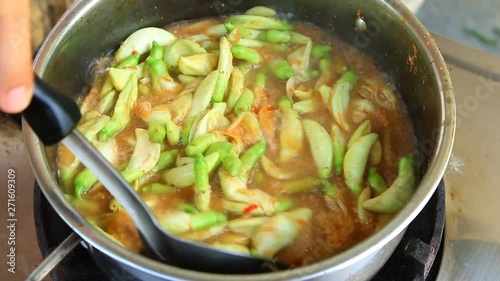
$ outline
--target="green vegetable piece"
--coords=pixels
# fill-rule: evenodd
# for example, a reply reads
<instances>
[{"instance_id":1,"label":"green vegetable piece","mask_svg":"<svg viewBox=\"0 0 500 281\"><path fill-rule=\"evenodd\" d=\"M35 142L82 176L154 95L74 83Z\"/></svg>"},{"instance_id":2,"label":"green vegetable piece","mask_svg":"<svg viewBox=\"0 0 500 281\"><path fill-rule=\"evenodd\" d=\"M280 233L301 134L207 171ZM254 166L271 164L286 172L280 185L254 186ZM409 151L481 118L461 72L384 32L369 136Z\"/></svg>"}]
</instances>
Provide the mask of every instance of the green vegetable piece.
<instances>
[{"instance_id":1,"label":"green vegetable piece","mask_svg":"<svg viewBox=\"0 0 500 281\"><path fill-rule=\"evenodd\" d=\"M309 79L308 75L310 60L312 49L312 42L313 41L309 40L306 45L298 48L289 54L288 53L287 60L293 69L295 77L302 81Z\"/></svg>"},{"instance_id":2,"label":"green vegetable piece","mask_svg":"<svg viewBox=\"0 0 500 281\"><path fill-rule=\"evenodd\" d=\"M130 183L138 179L144 175L144 172L140 170L136 169L132 170L124 170L120 172L120 173L125 180Z\"/></svg>"},{"instance_id":3,"label":"green vegetable piece","mask_svg":"<svg viewBox=\"0 0 500 281\"><path fill-rule=\"evenodd\" d=\"M148 95L152 93L151 87L149 85L141 83L139 83L138 88L138 92L142 95Z\"/></svg>"},{"instance_id":4,"label":"green vegetable piece","mask_svg":"<svg viewBox=\"0 0 500 281\"><path fill-rule=\"evenodd\" d=\"M156 171L162 170L173 164L178 154L178 149L173 149L175 150L170 150L161 152L160 155L158 162L152 170L154 172L158 172Z\"/></svg>"},{"instance_id":5,"label":"green vegetable piece","mask_svg":"<svg viewBox=\"0 0 500 281\"><path fill-rule=\"evenodd\" d=\"M294 76L294 72L292 68L289 63L285 60L277 60L269 62L269 66L270 68L272 73L278 78L282 80L286 80Z\"/></svg>"},{"instance_id":6,"label":"green vegetable piece","mask_svg":"<svg viewBox=\"0 0 500 281\"><path fill-rule=\"evenodd\" d=\"M318 170L318 175L322 178L326 178L330 176L332 170L333 160L333 148L331 139L328 133L318 122L311 120L306 119L302 121L303 127L310 146L310 147L315 164Z\"/></svg>"},{"instance_id":7,"label":"green vegetable piece","mask_svg":"<svg viewBox=\"0 0 500 281\"><path fill-rule=\"evenodd\" d=\"M146 59L146 67L151 77L151 81L152 85L154 91L160 92L162 90L162 86L161 81L164 80L169 80L171 79L167 66L163 60L157 59L155 59L150 57Z\"/></svg>"},{"instance_id":8,"label":"green vegetable piece","mask_svg":"<svg viewBox=\"0 0 500 281\"><path fill-rule=\"evenodd\" d=\"M291 31L290 34L291 34L291 38L289 43L300 44L305 45L312 41L311 40L310 38L302 34L295 32Z\"/></svg>"},{"instance_id":9,"label":"green vegetable piece","mask_svg":"<svg viewBox=\"0 0 500 281\"><path fill-rule=\"evenodd\" d=\"M200 191L205 191L209 189L210 188L209 181L209 174L207 164L204 158L201 154L197 154L195 158L194 166L195 176L195 190Z\"/></svg>"},{"instance_id":10,"label":"green vegetable piece","mask_svg":"<svg viewBox=\"0 0 500 281\"><path fill-rule=\"evenodd\" d=\"M359 220L363 223L368 223L368 220L370 216L370 213L362 206L365 201L371 198L371 192L370 188L365 188L361 193L358 199L357 208L357 212Z\"/></svg>"},{"instance_id":11,"label":"green vegetable piece","mask_svg":"<svg viewBox=\"0 0 500 281\"><path fill-rule=\"evenodd\" d=\"M152 46L152 41L157 41L160 45L165 46L170 44L176 40L176 37L164 29L162 28L151 27L147 27L139 30L130 35L121 45L117 51L115 57L115 62L119 63L128 57L133 54L141 55L151 50Z\"/></svg>"},{"instance_id":12,"label":"green vegetable piece","mask_svg":"<svg viewBox=\"0 0 500 281\"><path fill-rule=\"evenodd\" d=\"M207 108L214 93L215 88L218 81L219 75L219 71L215 70L206 77L203 80L197 89L193 96L193 99L191 105L191 109L188 116L186 121L184 123L184 127L181 134L182 142L183 145L187 145L189 141L189 138L193 124L197 116L201 113Z\"/></svg>"},{"instance_id":13,"label":"green vegetable piece","mask_svg":"<svg viewBox=\"0 0 500 281\"><path fill-rule=\"evenodd\" d=\"M88 190L98 181L97 177L88 169L86 168L80 172L75 178L74 183L74 189L76 197L79 198ZM129 183L141 177L144 173L138 170L130 170L126 171L119 172L122 176Z\"/></svg>"},{"instance_id":14,"label":"green vegetable piece","mask_svg":"<svg viewBox=\"0 0 500 281\"><path fill-rule=\"evenodd\" d=\"M362 203L363 208L373 212L384 213L392 213L401 210L411 198L416 188L416 179L412 160L410 156L403 156L399 162L399 171L398 176L392 185L387 190L377 197L367 200Z\"/></svg>"},{"instance_id":15,"label":"green vegetable piece","mask_svg":"<svg viewBox=\"0 0 500 281\"><path fill-rule=\"evenodd\" d=\"M189 56L180 57L178 61L178 66L181 73L188 75L205 76L211 73L215 68L217 64L219 56L215 54L209 53L204 53L202 54L197 54Z\"/></svg>"},{"instance_id":16,"label":"green vegetable piece","mask_svg":"<svg viewBox=\"0 0 500 281\"><path fill-rule=\"evenodd\" d=\"M227 223L227 219L223 214L213 211L207 211L205 212L193 215L191 222L191 229L195 231L203 229L223 223Z\"/></svg>"},{"instance_id":17,"label":"green vegetable piece","mask_svg":"<svg viewBox=\"0 0 500 281\"><path fill-rule=\"evenodd\" d=\"M225 22L233 22L238 23L247 28L262 30L272 29L283 30L293 30L294 26L277 19L271 18L255 15L234 15L226 18Z\"/></svg>"},{"instance_id":18,"label":"green vegetable piece","mask_svg":"<svg viewBox=\"0 0 500 281\"><path fill-rule=\"evenodd\" d=\"M289 198L280 198L276 205L275 209L275 213L284 212L289 210L293 207L294 203L293 199Z\"/></svg>"},{"instance_id":19,"label":"green vegetable piece","mask_svg":"<svg viewBox=\"0 0 500 281\"><path fill-rule=\"evenodd\" d=\"M180 203L178 206L179 209L187 213L192 214L198 214L199 212L199 210L194 205L186 203Z\"/></svg>"},{"instance_id":20,"label":"green vegetable piece","mask_svg":"<svg viewBox=\"0 0 500 281\"><path fill-rule=\"evenodd\" d=\"M214 25L210 27L206 30L206 34L211 35L215 37L221 37L227 34L227 31L223 23L220 24Z\"/></svg>"},{"instance_id":21,"label":"green vegetable piece","mask_svg":"<svg viewBox=\"0 0 500 281\"><path fill-rule=\"evenodd\" d=\"M209 134L204 135L193 140L189 143L185 149L187 155L190 156L195 156L195 155L204 153L211 145L218 141L219 138L214 134L209 133Z\"/></svg>"},{"instance_id":22,"label":"green vegetable piece","mask_svg":"<svg viewBox=\"0 0 500 281\"><path fill-rule=\"evenodd\" d=\"M241 70L237 67L235 67L232 72L231 77L231 86L227 99L227 109L228 111L232 110L241 96L243 92L244 88L244 75Z\"/></svg>"},{"instance_id":23,"label":"green vegetable piece","mask_svg":"<svg viewBox=\"0 0 500 281\"><path fill-rule=\"evenodd\" d=\"M254 89L257 88L264 88L266 87L266 83L267 77L265 72L260 72L256 74L254 84Z\"/></svg>"},{"instance_id":24,"label":"green vegetable piece","mask_svg":"<svg viewBox=\"0 0 500 281\"><path fill-rule=\"evenodd\" d=\"M332 78L331 66L331 62L329 58L325 57L324 57L319 60L319 69L322 76L328 81Z\"/></svg>"},{"instance_id":25,"label":"green vegetable piece","mask_svg":"<svg viewBox=\"0 0 500 281\"><path fill-rule=\"evenodd\" d=\"M357 74L352 71L346 71L336 83L331 91L335 91L334 92L331 103L331 111L336 122L340 127L347 131L350 131L350 125L348 121L348 108L350 100L350 93L353 88L357 80Z\"/></svg>"},{"instance_id":26,"label":"green vegetable piece","mask_svg":"<svg viewBox=\"0 0 500 281\"><path fill-rule=\"evenodd\" d=\"M136 71L129 69L110 68L108 72L109 78L113 85L116 90L121 91L122 91L133 73Z\"/></svg>"},{"instance_id":27,"label":"green vegetable piece","mask_svg":"<svg viewBox=\"0 0 500 281\"><path fill-rule=\"evenodd\" d=\"M109 113L113 107L117 99L117 95L118 93L117 91L113 89L105 94L104 96L101 96L101 99L98 105L97 111L101 114L109 114Z\"/></svg>"},{"instance_id":28,"label":"green vegetable piece","mask_svg":"<svg viewBox=\"0 0 500 281\"><path fill-rule=\"evenodd\" d=\"M243 14L248 15L252 15L268 17L275 17L276 15L276 11L273 9L262 6L256 6L248 10Z\"/></svg>"},{"instance_id":29,"label":"green vegetable piece","mask_svg":"<svg viewBox=\"0 0 500 281\"><path fill-rule=\"evenodd\" d=\"M239 115L245 112L249 112L251 109L255 98L254 94L250 89L246 88L245 87L242 94L236 103L234 107L234 111L236 115Z\"/></svg>"},{"instance_id":30,"label":"green vegetable piece","mask_svg":"<svg viewBox=\"0 0 500 281\"><path fill-rule=\"evenodd\" d=\"M182 187L186 187L194 184L195 180L194 163L190 163L192 164L187 164L183 166L173 168L162 172L162 179L169 185L182 188ZM205 158L209 172L210 173L216 168L219 161L219 155L218 151L208 155Z\"/></svg>"},{"instance_id":31,"label":"green vegetable piece","mask_svg":"<svg viewBox=\"0 0 500 281\"><path fill-rule=\"evenodd\" d=\"M131 55L125 59L116 66L117 69L122 69L126 67L132 66L136 66L139 64L140 58L140 54L136 53Z\"/></svg>"},{"instance_id":32,"label":"green vegetable piece","mask_svg":"<svg viewBox=\"0 0 500 281\"><path fill-rule=\"evenodd\" d=\"M227 22L224 26L229 33L227 36L228 41L235 44L239 43L240 40L245 39L256 39L262 32L263 31L248 28L244 27L240 24L232 22Z\"/></svg>"},{"instance_id":33,"label":"green vegetable piece","mask_svg":"<svg viewBox=\"0 0 500 281\"><path fill-rule=\"evenodd\" d=\"M289 193L306 192L311 191L315 188L319 187L323 185L323 181L322 180L315 177L306 177L301 179L283 182L281 186L284 193L285 192Z\"/></svg>"},{"instance_id":34,"label":"green vegetable piece","mask_svg":"<svg viewBox=\"0 0 500 281\"><path fill-rule=\"evenodd\" d=\"M385 179L377 172L376 168L373 167L369 169L368 178L367 180L370 187L374 190L377 195L381 194L387 190L387 185Z\"/></svg>"},{"instance_id":35,"label":"green vegetable piece","mask_svg":"<svg viewBox=\"0 0 500 281\"><path fill-rule=\"evenodd\" d=\"M141 188L141 192L144 193L152 193L159 194L171 192L175 192L175 189L174 189L167 185L158 183L151 183L153 184L146 185Z\"/></svg>"},{"instance_id":36,"label":"green vegetable piece","mask_svg":"<svg viewBox=\"0 0 500 281\"><path fill-rule=\"evenodd\" d=\"M339 127L335 124L333 126L332 124L332 129L331 136L332 134L333 152L333 164L335 172L336 175L340 175L342 174L344 159L346 151L346 139L344 134Z\"/></svg>"},{"instance_id":37,"label":"green vegetable piece","mask_svg":"<svg viewBox=\"0 0 500 281\"><path fill-rule=\"evenodd\" d=\"M135 147L129 162L125 170L132 170L130 171L138 170L147 173L153 169L157 163L160 157L161 153L161 144L152 142L149 138L148 133L145 129L137 128L135 130L136 138L136 142Z\"/></svg>"},{"instance_id":38,"label":"green vegetable piece","mask_svg":"<svg viewBox=\"0 0 500 281\"><path fill-rule=\"evenodd\" d=\"M262 33L258 36L259 39L270 42L271 43L287 43L291 40L292 36L290 32L286 31L276 30L269 30Z\"/></svg>"},{"instance_id":39,"label":"green vegetable piece","mask_svg":"<svg viewBox=\"0 0 500 281\"><path fill-rule=\"evenodd\" d=\"M220 42L220 52L218 66L219 75L216 83L214 89L213 94L210 100L214 103L220 102L224 99L225 95L227 89L230 76L233 70L233 65L232 67L233 60L233 56L231 50L231 45L225 37L221 37Z\"/></svg>"},{"instance_id":40,"label":"green vegetable piece","mask_svg":"<svg viewBox=\"0 0 500 281\"><path fill-rule=\"evenodd\" d=\"M101 93L100 94L101 98L107 95L110 91L114 90L114 86L110 78L108 77L107 77L104 82L101 89Z\"/></svg>"},{"instance_id":41,"label":"green vegetable piece","mask_svg":"<svg viewBox=\"0 0 500 281\"><path fill-rule=\"evenodd\" d=\"M318 70L310 69L309 68L308 72L307 72L309 77L312 78L317 78L320 74L320 72Z\"/></svg>"},{"instance_id":42,"label":"green vegetable piece","mask_svg":"<svg viewBox=\"0 0 500 281\"><path fill-rule=\"evenodd\" d=\"M230 33L234 31L234 29L235 31L238 25L236 23L232 22L227 22L225 23L224 24L224 25L228 33Z\"/></svg>"},{"instance_id":43,"label":"green vegetable piece","mask_svg":"<svg viewBox=\"0 0 500 281\"><path fill-rule=\"evenodd\" d=\"M195 81L197 78L196 76L181 74L179 74L177 78L182 82L180 83L187 84L188 84Z\"/></svg>"},{"instance_id":44,"label":"green vegetable piece","mask_svg":"<svg viewBox=\"0 0 500 281\"><path fill-rule=\"evenodd\" d=\"M347 185L355 195L359 196L362 190L362 184L366 166L368 159L369 154L372 146L378 138L378 134L372 133L357 139L347 151L344 161L343 167L344 173L344 177Z\"/></svg>"},{"instance_id":45,"label":"green vegetable piece","mask_svg":"<svg viewBox=\"0 0 500 281\"><path fill-rule=\"evenodd\" d=\"M325 105L329 105L330 97L331 87L330 87L326 85L323 85L318 88L318 93L319 91L322 100Z\"/></svg>"},{"instance_id":46,"label":"green vegetable piece","mask_svg":"<svg viewBox=\"0 0 500 281\"><path fill-rule=\"evenodd\" d=\"M219 156L221 161L223 161L229 154L233 147L233 146L231 143L227 142L216 142L210 146L206 152L206 155L208 155L215 152L219 152Z\"/></svg>"},{"instance_id":47,"label":"green vegetable piece","mask_svg":"<svg viewBox=\"0 0 500 281\"><path fill-rule=\"evenodd\" d=\"M168 120L166 124L167 142L168 140L169 145L174 146L179 144L180 140L180 130L178 126L172 120Z\"/></svg>"},{"instance_id":48,"label":"green vegetable piece","mask_svg":"<svg viewBox=\"0 0 500 281\"><path fill-rule=\"evenodd\" d=\"M131 76L125 87L118 97L115 107L114 112L110 120L99 133L99 137L101 141L107 141L117 133L123 129L129 123L131 119L131 111L134 104L137 98L138 89L137 86L137 76L134 72Z\"/></svg>"},{"instance_id":49,"label":"green vegetable piece","mask_svg":"<svg viewBox=\"0 0 500 281\"><path fill-rule=\"evenodd\" d=\"M91 186L97 182L97 179L93 173L89 170L88 169L84 169L75 177L74 182L74 191L77 198L81 198L81 197Z\"/></svg>"},{"instance_id":50,"label":"green vegetable piece","mask_svg":"<svg viewBox=\"0 0 500 281\"><path fill-rule=\"evenodd\" d=\"M163 58L164 49L155 41L152 42L152 47L150 52L149 57L155 59L162 60Z\"/></svg>"},{"instance_id":51,"label":"green vegetable piece","mask_svg":"<svg viewBox=\"0 0 500 281\"><path fill-rule=\"evenodd\" d=\"M238 45L251 48L261 48L267 46L265 43L259 40L248 38L242 38L237 42L238 44ZM272 47L274 45L269 45L269 47Z\"/></svg>"},{"instance_id":52,"label":"green vegetable piece","mask_svg":"<svg viewBox=\"0 0 500 281\"><path fill-rule=\"evenodd\" d=\"M189 138L193 124L196 118L196 116L194 116L186 120L185 124L184 122L184 127L181 133L181 141L183 146L187 146L189 142Z\"/></svg>"},{"instance_id":53,"label":"green vegetable piece","mask_svg":"<svg viewBox=\"0 0 500 281\"><path fill-rule=\"evenodd\" d=\"M244 168L243 169L243 164L241 160L239 159L237 154L231 151L228 156L223 159L222 162L222 167L232 176L236 176L242 173Z\"/></svg>"},{"instance_id":54,"label":"green vegetable piece","mask_svg":"<svg viewBox=\"0 0 500 281\"><path fill-rule=\"evenodd\" d=\"M318 44L314 46L312 50L312 56L318 59L328 55L332 49L332 47L328 45L324 44Z\"/></svg>"},{"instance_id":55,"label":"green vegetable piece","mask_svg":"<svg viewBox=\"0 0 500 281\"><path fill-rule=\"evenodd\" d=\"M232 53L234 57L239 59L244 60L254 65L258 65L262 63L262 58L258 52L254 49L251 48L238 45L234 45L231 49L231 53Z\"/></svg>"},{"instance_id":56,"label":"green vegetable piece","mask_svg":"<svg viewBox=\"0 0 500 281\"><path fill-rule=\"evenodd\" d=\"M154 142L162 144L166 134L166 128L162 121L161 123L160 121L155 122L153 121L148 123L149 127L148 128L148 134L150 139Z\"/></svg>"},{"instance_id":57,"label":"green vegetable piece","mask_svg":"<svg viewBox=\"0 0 500 281\"><path fill-rule=\"evenodd\" d=\"M328 197L333 198L337 197L340 190L341 189L339 185L337 184L333 184L329 181L325 179L324 181L323 179L323 191L324 195Z\"/></svg>"},{"instance_id":58,"label":"green vegetable piece","mask_svg":"<svg viewBox=\"0 0 500 281\"><path fill-rule=\"evenodd\" d=\"M306 208L301 208L288 212L280 213L270 218L259 227L251 236L252 243L251 252L252 255L271 259L280 249L292 243L299 232L302 226L310 221L312 216L312 211Z\"/></svg>"},{"instance_id":59,"label":"green vegetable piece","mask_svg":"<svg viewBox=\"0 0 500 281\"><path fill-rule=\"evenodd\" d=\"M279 107L282 112L282 120L280 128L280 145L281 143L279 158L281 162L285 162L289 161L298 155L299 155L301 150L302 150L304 137L302 125L301 121L297 112L292 109L292 101L287 97L282 97L279 102Z\"/></svg>"},{"instance_id":60,"label":"green vegetable piece","mask_svg":"<svg viewBox=\"0 0 500 281\"><path fill-rule=\"evenodd\" d=\"M268 158L264 155L261 158L261 165L264 171L270 176L277 179L282 180L290 179L295 177L296 176L296 172L288 170L286 171L277 166Z\"/></svg>"},{"instance_id":61,"label":"green vegetable piece","mask_svg":"<svg viewBox=\"0 0 500 281\"><path fill-rule=\"evenodd\" d=\"M210 206L210 199L211 191L209 181L209 172L207 164L204 158L201 154L197 154L195 158L194 166L195 182L195 206L202 211L206 211L210 209L209 204Z\"/></svg>"},{"instance_id":62,"label":"green vegetable piece","mask_svg":"<svg viewBox=\"0 0 500 281\"><path fill-rule=\"evenodd\" d=\"M181 39L172 43L165 48L163 59L169 71L175 71L178 65L178 61L180 57L193 55L198 54L204 53L208 52L197 43L191 40L185 39Z\"/></svg>"},{"instance_id":63,"label":"green vegetable piece","mask_svg":"<svg viewBox=\"0 0 500 281\"><path fill-rule=\"evenodd\" d=\"M361 124L359 126L354 132L349 140L347 147L350 148L356 140L363 136L367 135L367 134L371 133L371 124L370 120L366 120Z\"/></svg>"},{"instance_id":64,"label":"green vegetable piece","mask_svg":"<svg viewBox=\"0 0 500 281\"><path fill-rule=\"evenodd\" d=\"M245 170L246 171L250 171L258 161L263 154L264 156L266 149L266 143L264 140L260 140L248 149L241 155L240 159L242 163Z\"/></svg>"},{"instance_id":65,"label":"green vegetable piece","mask_svg":"<svg viewBox=\"0 0 500 281\"><path fill-rule=\"evenodd\" d=\"M307 99L299 102L294 103L292 108L298 113L301 114L308 113L312 113L320 111L324 108L322 104L320 99L316 98L312 97L314 98Z\"/></svg>"}]
</instances>

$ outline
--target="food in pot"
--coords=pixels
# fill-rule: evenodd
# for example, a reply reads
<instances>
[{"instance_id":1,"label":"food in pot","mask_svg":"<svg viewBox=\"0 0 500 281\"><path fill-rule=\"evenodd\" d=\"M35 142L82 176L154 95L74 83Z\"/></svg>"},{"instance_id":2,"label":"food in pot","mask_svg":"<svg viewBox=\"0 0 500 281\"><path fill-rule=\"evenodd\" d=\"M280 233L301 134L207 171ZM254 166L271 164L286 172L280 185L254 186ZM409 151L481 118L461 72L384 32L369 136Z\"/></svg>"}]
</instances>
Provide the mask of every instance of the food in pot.
<instances>
[{"instance_id":1,"label":"food in pot","mask_svg":"<svg viewBox=\"0 0 500 281\"><path fill-rule=\"evenodd\" d=\"M172 24L165 29L150 27L133 32L121 45L112 58L103 58L100 66L108 64L105 72L97 72L90 92L82 102L82 119L78 128L119 171L145 201L166 231L183 238L206 243L219 248L277 260L292 266L302 266L333 256L366 238L406 204L417 186L414 164L408 154L415 148L415 140L405 107L388 76L366 55L334 38L325 31L305 23L290 23L278 18L274 9L256 6L244 14ZM90 222L117 242L136 252L141 252L140 239L133 223L121 206L85 167L64 146L58 148L59 179L70 201Z\"/></svg>"}]
</instances>

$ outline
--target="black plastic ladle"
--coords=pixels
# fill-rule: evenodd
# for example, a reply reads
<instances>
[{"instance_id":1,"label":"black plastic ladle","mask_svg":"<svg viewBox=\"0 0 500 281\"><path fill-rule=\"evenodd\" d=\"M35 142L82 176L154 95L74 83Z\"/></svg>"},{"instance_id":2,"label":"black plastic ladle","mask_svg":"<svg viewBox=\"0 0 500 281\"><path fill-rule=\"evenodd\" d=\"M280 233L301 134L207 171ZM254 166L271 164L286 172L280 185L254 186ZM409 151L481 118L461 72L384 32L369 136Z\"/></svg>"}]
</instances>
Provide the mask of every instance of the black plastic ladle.
<instances>
[{"instance_id":1,"label":"black plastic ladle","mask_svg":"<svg viewBox=\"0 0 500 281\"><path fill-rule=\"evenodd\" d=\"M22 113L23 117L44 144L49 145L61 142L93 173L113 196L117 199L133 220L138 230L144 246L158 259L172 265L192 270L215 273L228 273L243 274L268 272L287 267L272 261L228 251L216 249L205 244L193 242L179 238L165 232L149 209L135 191L113 166L74 128L81 117L79 108L72 99L59 93L36 76L34 96L28 108Z\"/></svg>"}]
</instances>

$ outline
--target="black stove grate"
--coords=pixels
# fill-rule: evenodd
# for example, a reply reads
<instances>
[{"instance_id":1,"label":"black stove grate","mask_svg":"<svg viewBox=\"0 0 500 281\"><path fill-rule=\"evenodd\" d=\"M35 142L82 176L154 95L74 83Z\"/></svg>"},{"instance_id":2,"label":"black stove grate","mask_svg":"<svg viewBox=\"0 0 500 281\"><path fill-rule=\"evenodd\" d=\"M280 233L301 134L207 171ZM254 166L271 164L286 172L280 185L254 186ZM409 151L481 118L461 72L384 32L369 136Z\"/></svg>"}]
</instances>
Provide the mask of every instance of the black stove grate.
<instances>
[{"instance_id":1,"label":"black stove grate","mask_svg":"<svg viewBox=\"0 0 500 281\"><path fill-rule=\"evenodd\" d=\"M442 181L433 196L423 210L409 226L404 236L391 257L381 270L374 277L371 281L428 280L435 280L439 266L439 256L444 229L445 213L445 190ZM53 209L43 195L39 187L35 183L34 202L36 232L39 246L44 258L65 239L72 231ZM51 276L53 281L107 281L118 280L103 273L85 248L78 246L52 271Z\"/></svg>"}]
</instances>

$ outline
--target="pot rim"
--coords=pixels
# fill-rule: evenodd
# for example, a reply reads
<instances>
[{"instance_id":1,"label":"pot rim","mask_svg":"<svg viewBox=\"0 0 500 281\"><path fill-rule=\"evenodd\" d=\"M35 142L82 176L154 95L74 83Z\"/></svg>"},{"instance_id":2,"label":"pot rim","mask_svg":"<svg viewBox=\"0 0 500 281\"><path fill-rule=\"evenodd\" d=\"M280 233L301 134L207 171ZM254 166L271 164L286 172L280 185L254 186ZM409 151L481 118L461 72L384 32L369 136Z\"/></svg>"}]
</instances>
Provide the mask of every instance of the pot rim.
<instances>
[{"instance_id":1,"label":"pot rim","mask_svg":"<svg viewBox=\"0 0 500 281\"><path fill-rule=\"evenodd\" d=\"M289 270L271 273L243 275L227 275L197 272L170 266L135 253L115 243L88 223L70 204L65 198L57 182L49 171L42 144L27 123L23 119L23 130L28 157L36 178L44 194L50 203L67 224L88 243L108 256L120 262L154 276L166 276L179 280L213 280L232 281L236 276L240 281L253 280L284 280L304 278L312 278L345 268L354 264L375 253L406 229L408 225L420 212L427 203L434 192L445 171L452 149L455 133L456 112L454 97L447 67L432 37L422 24L399 0L385 0L386 7L406 21L407 26L415 35L421 46L428 46L419 51L423 52L429 61L433 61L432 67L439 90L441 118L440 123L440 131L435 140L435 148L434 153L429 162L427 170L411 200L387 225L366 239L347 250L328 259L306 266ZM63 16L49 34L34 62L34 69L37 74L42 75L47 67L46 63L50 56L45 50L52 50L77 21L97 4L100 0L82 0L72 6Z\"/></svg>"}]
</instances>

